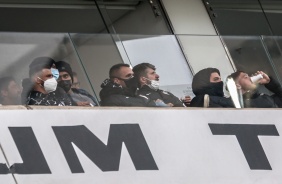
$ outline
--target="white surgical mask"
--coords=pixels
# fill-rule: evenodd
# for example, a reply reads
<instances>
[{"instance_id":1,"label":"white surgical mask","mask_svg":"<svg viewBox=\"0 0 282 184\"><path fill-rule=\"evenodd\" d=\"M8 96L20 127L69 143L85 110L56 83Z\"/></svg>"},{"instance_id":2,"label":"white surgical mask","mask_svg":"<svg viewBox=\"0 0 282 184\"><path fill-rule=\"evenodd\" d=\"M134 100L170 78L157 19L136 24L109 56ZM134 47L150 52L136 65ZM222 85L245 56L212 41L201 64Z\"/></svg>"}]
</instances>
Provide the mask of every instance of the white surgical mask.
<instances>
[{"instance_id":1,"label":"white surgical mask","mask_svg":"<svg viewBox=\"0 0 282 184\"><path fill-rule=\"evenodd\" d=\"M45 79L43 86L46 92L49 93L55 91L57 87L57 82L55 78L54 77L46 80ZM39 79L43 81L42 79L38 77Z\"/></svg>"},{"instance_id":2,"label":"white surgical mask","mask_svg":"<svg viewBox=\"0 0 282 184\"><path fill-rule=\"evenodd\" d=\"M150 88L154 90L158 90L160 85L160 82L156 80L151 80L147 78L146 79L150 81L150 84L147 84Z\"/></svg>"}]
</instances>

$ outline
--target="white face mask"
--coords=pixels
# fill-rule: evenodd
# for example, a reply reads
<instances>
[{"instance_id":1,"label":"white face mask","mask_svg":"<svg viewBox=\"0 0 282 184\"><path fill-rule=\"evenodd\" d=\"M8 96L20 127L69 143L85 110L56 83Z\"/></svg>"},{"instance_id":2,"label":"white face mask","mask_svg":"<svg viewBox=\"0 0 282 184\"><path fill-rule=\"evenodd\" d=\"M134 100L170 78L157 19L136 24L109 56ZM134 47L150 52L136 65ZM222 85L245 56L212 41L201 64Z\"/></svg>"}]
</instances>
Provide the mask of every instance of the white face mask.
<instances>
[{"instance_id":1,"label":"white face mask","mask_svg":"<svg viewBox=\"0 0 282 184\"><path fill-rule=\"evenodd\" d=\"M57 82L55 78L54 77L46 80L45 79L43 86L46 92L49 93L55 91L57 87ZM38 77L38 79L42 80L43 81L42 79Z\"/></svg>"},{"instance_id":2,"label":"white face mask","mask_svg":"<svg viewBox=\"0 0 282 184\"><path fill-rule=\"evenodd\" d=\"M150 88L154 90L158 90L160 85L160 82L156 80L151 80L147 78L146 79L150 81L150 84L147 84Z\"/></svg>"}]
</instances>

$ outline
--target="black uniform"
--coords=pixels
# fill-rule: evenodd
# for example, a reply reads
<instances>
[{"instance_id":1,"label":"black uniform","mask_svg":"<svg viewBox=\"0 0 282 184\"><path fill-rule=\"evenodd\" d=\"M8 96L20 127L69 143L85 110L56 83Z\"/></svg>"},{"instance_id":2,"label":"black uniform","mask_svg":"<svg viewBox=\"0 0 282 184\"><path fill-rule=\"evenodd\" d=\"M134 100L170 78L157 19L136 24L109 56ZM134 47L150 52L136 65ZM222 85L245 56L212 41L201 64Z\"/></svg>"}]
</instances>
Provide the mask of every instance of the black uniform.
<instances>
[{"instance_id":1,"label":"black uniform","mask_svg":"<svg viewBox=\"0 0 282 184\"><path fill-rule=\"evenodd\" d=\"M101 85L102 90L100 92L101 106L124 106L149 107L155 107L156 105L154 101L149 99L145 96L139 95L135 95L135 93L129 90L122 88L122 86L115 83L114 83L108 79L106 79Z\"/></svg>"},{"instance_id":2,"label":"black uniform","mask_svg":"<svg viewBox=\"0 0 282 184\"><path fill-rule=\"evenodd\" d=\"M226 98L224 97L223 86L223 81L214 83L210 82L210 78L211 74L217 72L220 76L220 73L218 69L214 68L207 68L200 71L196 74L195 75L192 82L192 86L193 92L196 96L192 99L190 106L191 107L204 107L204 97L206 94L209 95L209 103L208 107L234 107L234 105L231 99L232 98Z\"/></svg>"},{"instance_id":3,"label":"black uniform","mask_svg":"<svg viewBox=\"0 0 282 184\"><path fill-rule=\"evenodd\" d=\"M273 108L282 107L282 89L280 85L272 78L270 78L270 82L267 84L265 84L265 87L270 91L274 93L272 96L262 93L257 92L259 91L249 92L248 92L243 95L244 103L245 107L264 108Z\"/></svg>"},{"instance_id":4,"label":"black uniform","mask_svg":"<svg viewBox=\"0 0 282 184\"><path fill-rule=\"evenodd\" d=\"M58 92L57 91L48 93L49 94L44 94L40 92L36 91L31 91L27 99L27 105L34 105L51 106L72 106L73 104L70 98L65 94L58 94Z\"/></svg>"},{"instance_id":5,"label":"black uniform","mask_svg":"<svg viewBox=\"0 0 282 184\"><path fill-rule=\"evenodd\" d=\"M234 106L233 102L231 98L222 97L218 96L209 96L209 107L219 107L217 108L224 107L229 108L234 107ZM199 95L195 97L194 97L191 102L190 106L193 107L203 107L204 101L204 95Z\"/></svg>"},{"instance_id":6,"label":"black uniform","mask_svg":"<svg viewBox=\"0 0 282 184\"><path fill-rule=\"evenodd\" d=\"M168 103L172 103L174 106L175 107L185 107L185 106L181 100L177 97L172 94L172 93L158 89L158 90L151 89L149 86L145 85L138 90L138 94L140 95L147 96L149 99L154 100L160 99L161 100L166 104Z\"/></svg>"}]
</instances>

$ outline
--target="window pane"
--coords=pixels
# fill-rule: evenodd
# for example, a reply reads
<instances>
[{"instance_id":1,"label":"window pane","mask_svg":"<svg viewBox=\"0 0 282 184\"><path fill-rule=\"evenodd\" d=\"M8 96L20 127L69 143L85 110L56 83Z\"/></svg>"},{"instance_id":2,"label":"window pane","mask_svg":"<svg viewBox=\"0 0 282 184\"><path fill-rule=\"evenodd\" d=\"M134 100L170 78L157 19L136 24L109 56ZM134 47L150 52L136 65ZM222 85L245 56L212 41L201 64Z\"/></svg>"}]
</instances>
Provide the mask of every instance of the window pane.
<instances>
[{"instance_id":1,"label":"window pane","mask_svg":"<svg viewBox=\"0 0 282 184\"><path fill-rule=\"evenodd\" d=\"M237 1L231 0L204 0L208 12L217 29L221 35L271 35L271 30L269 26L266 18L261 8L261 6L258 0L235 0Z\"/></svg>"},{"instance_id":2,"label":"window pane","mask_svg":"<svg viewBox=\"0 0 282 184\"><path fill-rule=\"evenodd\" d=\"M281 0L260 0L262 7L269 22L269 23L274 35L282 35L282 25L281 21L282 17L282 4Z\"/></svg>"},{"instance_id":3,"label":"window pane","mask_svg":"<svg viewBox=\"0 0 282 184\"><path fill-rule=\"evenodd\" d=\"M123 34L170 34L170 29L165 18L165 16L158 1L154 0L150 1L146 0L121 0L117 1L107 0L102 0L104 1L99 1L99 5L105 19L109 28L112 33Z\"/></svg>"},{"instance_id":4,"label":"window pane","mask_svg":"<svg viewBox=\"0 0 282 184\"><path fill-rule=\"evenodd\" d=\"M10 76L14 77L20 86L22 80L29 77L29 65L35 58L44 56L45 57L50 57L57 61L64 61L68 62L71 66L73 71L77 72L81 83L80 87L86 89L90 94L94 94L89 82L85 76L84 71L81 67L79 59L75 51L71 41L68 34L59 33L55 34L45 33L0 33L0 52L1 56L0 73L0 77Z\"/></svg>"},{"instance_id":5,"label":"window pane","mask_svg":"<svg viewBox=\"0 0 282 184\"><path fill-rule=\"evenodd\" d=\"M115 43L111 35L105 34L71 34L71 37L85 70L90 81L95 90L95 92L98 96L100 90L101 90L100 86L105 79L109 77L108 73L111 66L118 63L123 63L123 61Z\"/></svg>"},{"instance_id":6,"label":"window pane","mask_svg":"<svg viewBox=\"0 0 282 184\"><path fill-rule=\"evenodd\" d=\"M257 71L263 71L274 78L274 79L278 80L278 77L276 71L273 67L273 62L269 55L268 50L267 52L265 44L262 40L261 37L257 36L236 36L238 37L232 36L223 36L224 41L237 68L237 70L242 70L249 74L249 75L253 74Z\"/></svg>"},{"instance_id":7,"label":"window pane","mask_svg":"<svg viewBox=\"0 0 282 184\"><path fill-rule=\"evenodd\" d=\"M121 39L132 66L145 62L150 63L156 66L157 70L156 71L160 76L160 83L161 89L167 90L171 92L175 95L179 97L186 95L194 96L191 89L192 74L189 68L186 60L175 36L164 35L160 36L146 36L120 35Z\"/></svg>"},{"instance_id":8,"label":"window pane","mask_svg":"<svg viewBox=\"0 0 282 184\"><path fill-rule=\"evenodd\" d=\"M106 31L104 24L97 8L94 1L78 1L73 0L67 1L27 1L29 0L22 1L18 0L13 2L7 1L0 1L0 20L1 24L0 31L34 32L81 32L85 33L89 32L94 33L98 33Z\"/></svg>"}]
</instances>

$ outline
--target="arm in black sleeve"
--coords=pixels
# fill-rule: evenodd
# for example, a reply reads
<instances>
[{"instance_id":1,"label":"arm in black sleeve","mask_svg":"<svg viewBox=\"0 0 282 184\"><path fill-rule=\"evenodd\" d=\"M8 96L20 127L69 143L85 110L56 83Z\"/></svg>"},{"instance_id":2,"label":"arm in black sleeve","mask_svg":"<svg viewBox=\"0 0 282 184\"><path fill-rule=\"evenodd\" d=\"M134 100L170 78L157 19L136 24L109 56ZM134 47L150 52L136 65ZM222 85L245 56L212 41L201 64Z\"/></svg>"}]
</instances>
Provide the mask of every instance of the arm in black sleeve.
<instances>
[{"instance_id":1,"label":"arm in black sleeve","mask_svg":"<svg viewBox=\"0 0 282 184\"><path fill-rule=\"evenodd\" d=\"M276 95L280 97L282 97L282 87L276 80L271 77L270 78L270 82L267 84L265 84L265 87Z\"/></svg>"},{"instance_id":2,"label":"arm in black sleeve","mask_svg":"<svg viewBox=\"0 0 282 184\"><path fill-rule=\"evenodd\" d=\"M209 96L210 100L210 102L209 106L212 107L218 107L233 108L234 106L234 104L231 98L222 97L218 96Z\"/></svg>"}]
</instances>

